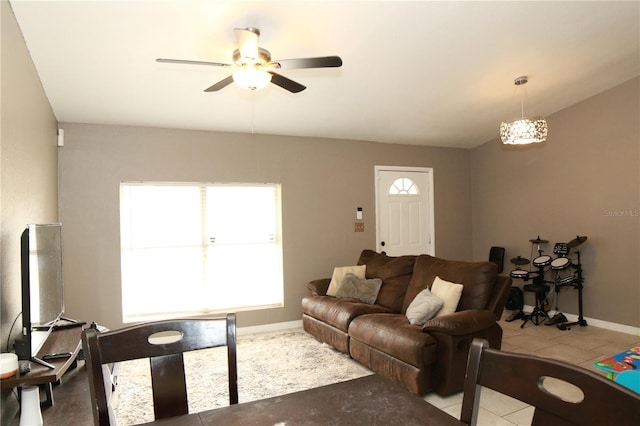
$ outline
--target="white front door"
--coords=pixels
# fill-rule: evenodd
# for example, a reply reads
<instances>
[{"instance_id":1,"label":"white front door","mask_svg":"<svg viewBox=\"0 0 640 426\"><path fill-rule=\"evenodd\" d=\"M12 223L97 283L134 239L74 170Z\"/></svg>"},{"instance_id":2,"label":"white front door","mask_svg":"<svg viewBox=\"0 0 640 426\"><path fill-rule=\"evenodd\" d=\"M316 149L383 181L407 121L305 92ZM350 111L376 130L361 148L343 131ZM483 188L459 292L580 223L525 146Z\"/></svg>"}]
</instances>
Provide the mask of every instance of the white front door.
<instances>
[{"instance_id":1,"label":"white front door","mask_svg":"<svg viewBox=\"0 0 640 426\"><path fill-rule=\"evenodd\" d=\"M384 252L390 256L426 254L434 255L434 226L433 213L434 209L433 194L433 168L420 168L384 166L375 166L376 182L376 197L377 251Z\"/></svg>"}]
</instances>

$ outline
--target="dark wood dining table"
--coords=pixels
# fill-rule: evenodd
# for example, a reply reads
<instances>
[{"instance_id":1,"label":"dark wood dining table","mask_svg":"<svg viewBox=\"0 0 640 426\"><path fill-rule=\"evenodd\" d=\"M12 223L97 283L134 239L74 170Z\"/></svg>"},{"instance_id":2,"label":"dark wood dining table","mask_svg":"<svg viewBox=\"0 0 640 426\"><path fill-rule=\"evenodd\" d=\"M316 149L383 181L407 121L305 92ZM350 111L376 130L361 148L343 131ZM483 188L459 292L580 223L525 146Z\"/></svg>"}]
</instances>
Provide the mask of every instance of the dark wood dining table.
<instances>
[{"instance_id":1,"label":"dark wood dining table","mask_svg":"<svg viewBox=\"0 0 640 426\"><path fill-rule=\"evenodd\" d=\"M265 399L253 401L147 423L144 425L181 426L224 425L288 425L346 425L350 426L365 425L464 425L460 421L403 388L378 375L370 375L361 378Z\"/></svg>"}]
</instances>

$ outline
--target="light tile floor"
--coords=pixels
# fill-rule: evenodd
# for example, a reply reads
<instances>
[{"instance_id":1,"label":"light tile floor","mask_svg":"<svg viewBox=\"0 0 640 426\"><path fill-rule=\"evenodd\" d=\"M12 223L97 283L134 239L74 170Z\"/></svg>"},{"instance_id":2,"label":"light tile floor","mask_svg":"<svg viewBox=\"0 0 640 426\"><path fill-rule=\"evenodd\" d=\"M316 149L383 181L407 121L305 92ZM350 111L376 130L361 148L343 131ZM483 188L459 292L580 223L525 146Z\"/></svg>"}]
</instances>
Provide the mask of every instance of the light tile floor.
<instances>
[{"instance_id":1,"label":"light tile floor","mask_svg":"<svg viewBox=\"0 0 640 426\"><path fill-rule=\"evenodd\" d=\"M598 372L604 376L603 372L595 368L593 364L604 357L621 352L635 346L640 346L640 336L618 332L591 326L573 326L568 330L561 330L554 326L547 326L543 324L536 326L529 322L521 329L522 320L507 322L502 319L500 324L504 331L503 336L502 350L512 352L524 353L562 360ZM478 425L499 426L530 425L533 415L533 407L489 389L483 389L481 394ZM444 398L432 392L424 399L455 417L459 418L462 402L462 392ZM569 398L574 390L566 387L565 382L556 385L563 390L557 390ZM510 312L505 311L505 318Z\"/></svg>"}]
</instances>

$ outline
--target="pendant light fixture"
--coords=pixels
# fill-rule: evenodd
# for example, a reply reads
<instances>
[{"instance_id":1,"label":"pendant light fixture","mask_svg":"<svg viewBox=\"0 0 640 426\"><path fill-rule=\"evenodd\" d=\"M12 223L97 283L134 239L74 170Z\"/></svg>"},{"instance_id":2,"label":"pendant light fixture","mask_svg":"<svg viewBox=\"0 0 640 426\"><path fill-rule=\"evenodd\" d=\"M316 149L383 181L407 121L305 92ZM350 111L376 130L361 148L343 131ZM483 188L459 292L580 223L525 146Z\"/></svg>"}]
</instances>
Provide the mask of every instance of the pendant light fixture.
<instances>
[{"instance_id":1,"label":"pendant light fixture","mask_svg":"<svg viewBox=\"0 0 640 426\"><path fill-rule=\"evenodd\" d=\"M524 95L522 92L521 99L521 118L510 123L502 122L500 128L500 136L503 144L521 145L525 144L545 142L547 137L548 129L546 120L540 117L528 118L524 117ZM528 76L522 76L515 79L514 84L517 86L522 86L528 82ZM521 88L523 92L525 89Z\"/></svg>"}]
</instances>

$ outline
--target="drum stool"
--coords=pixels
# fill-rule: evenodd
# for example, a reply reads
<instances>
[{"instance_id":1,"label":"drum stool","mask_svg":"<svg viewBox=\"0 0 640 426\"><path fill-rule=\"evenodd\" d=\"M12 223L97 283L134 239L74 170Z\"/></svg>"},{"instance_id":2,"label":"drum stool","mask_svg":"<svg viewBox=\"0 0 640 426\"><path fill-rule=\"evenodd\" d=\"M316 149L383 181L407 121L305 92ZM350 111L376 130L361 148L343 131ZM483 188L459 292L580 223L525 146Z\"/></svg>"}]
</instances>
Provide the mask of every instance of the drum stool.
<instances>
[{"instance_id":1,"label":"drum stool","mask_svg":"<svg viewBox=\"0 0 640 426\"><path fill-rule=\"evenodd\" d=\"M524 315L523 322L519 328L523 328L528 321L530 321L537 326L550 318L547 312L544 308L544 304L547 294L550 290L549 286L545 284L535 283L531 284L525 284L523 287L523 291L535 293L535 305L531 313Z\"/></svg>"}]
</instances>

